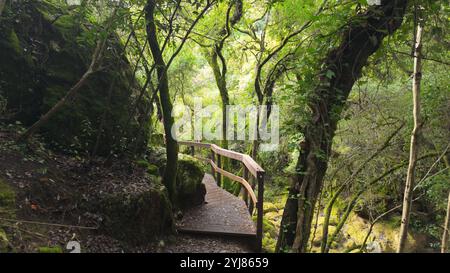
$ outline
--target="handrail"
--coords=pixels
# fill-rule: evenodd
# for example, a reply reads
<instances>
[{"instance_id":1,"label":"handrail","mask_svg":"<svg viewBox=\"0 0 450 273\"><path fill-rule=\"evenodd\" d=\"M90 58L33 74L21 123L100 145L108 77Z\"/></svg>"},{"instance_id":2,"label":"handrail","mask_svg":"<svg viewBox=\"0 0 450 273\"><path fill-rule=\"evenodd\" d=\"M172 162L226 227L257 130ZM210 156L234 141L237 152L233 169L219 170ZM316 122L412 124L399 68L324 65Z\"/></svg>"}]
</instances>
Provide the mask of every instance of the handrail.
<instances>
[{"instance_id":1,"label":"handrail","mask_svg":"<svg viewBox=\"0 0 450 273\"><path fill-rule=\"evenodd\" d=\"M254 177L257 177L257 172L264 172L264 169L255 161L248 155L233 151L222 148L214 144L204 143L200 142L186 141L178 141L178 144L183 145L190 146L194 146L202 148L211 148L215 153L232 159L237 160L243 163Z\"/></svg>"},{"instance_id":2,"label":"handrail","mask_svg":"<svg viewBox=\"0 0 450 273\"><path fill-rule=\"evenodd\" d=\"M221 175L222 175L242 184L246 190L245 201L247 204L247 194L250 195L252 202L249 207L250 214L253 214L253 204L257 209L256 241L257 243L256 247L258 251L261 251L262 246L263 226L263 211L264 179L265 171L255 160L248 155L222 148L214 144L189 141L178 141L179 145L191 146L191 153L194 157L195 151L194 147L205 148L211 150L211 158L210 160L203 158L202 159L210 163L212 170L212 174L217 173L217 182L220 187ZM233 174L221 168L221 156L236 160L242 162L244 166L244 178ZM257 180L257 190L258 194L256 195L254 191L254 184L252 185L247 181L248 172ZM217 154L217 163L216 165L215 158Z\"/></svg>"},{"instance_id":3,"label":"handrail","mask_svg":"<svg viewBox=\"0 0 450 273\"><path fill-rule=\"evenodd\" d=\"M191 146L195 146L205 148L210 148L211 144L207 143L198 142L188 141L178 141L178 144L182 145Z\"/></svg>"},{"instance_id":4,"label":"handrail","mask_svg":"<svg viewBox=\"0 0 450 273\"><path fill-rule=\"evenodd\" d=\"M250 184L243 178L226 171L220 168L211 160L210 163L212 165L216 172L220 173L225 176L233 180L242 184L246 189L248 193L249 193L252 200L255 205L257 204L257 199L255 194Z\"/></svg>"}]
</instances>

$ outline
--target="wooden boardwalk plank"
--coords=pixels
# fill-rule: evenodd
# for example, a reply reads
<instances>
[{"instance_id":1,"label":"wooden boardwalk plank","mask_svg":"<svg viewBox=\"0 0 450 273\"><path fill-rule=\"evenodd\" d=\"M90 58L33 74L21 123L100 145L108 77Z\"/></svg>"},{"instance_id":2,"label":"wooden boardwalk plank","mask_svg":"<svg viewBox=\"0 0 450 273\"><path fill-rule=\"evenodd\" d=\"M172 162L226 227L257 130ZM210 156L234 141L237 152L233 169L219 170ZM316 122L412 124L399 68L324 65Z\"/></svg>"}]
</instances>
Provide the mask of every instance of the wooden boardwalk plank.
<instances>
[{"instance_id":1,"label":"wooden boardwalk plank","mask_svg":"<svg viewBox=\"0 0 450 273\"><path fill-rule=\"evenodd\" d=\"M205 198L205 204L185 210L183 219L177 223L177 231L184 232L206 234L215 234L252 237L256 236L256 229L244 201L240 198L235 196L219 187L217 185L213 177L209 174L205 174L203 181L206 187L207 192Z\"/></svg>"}]
</instances>

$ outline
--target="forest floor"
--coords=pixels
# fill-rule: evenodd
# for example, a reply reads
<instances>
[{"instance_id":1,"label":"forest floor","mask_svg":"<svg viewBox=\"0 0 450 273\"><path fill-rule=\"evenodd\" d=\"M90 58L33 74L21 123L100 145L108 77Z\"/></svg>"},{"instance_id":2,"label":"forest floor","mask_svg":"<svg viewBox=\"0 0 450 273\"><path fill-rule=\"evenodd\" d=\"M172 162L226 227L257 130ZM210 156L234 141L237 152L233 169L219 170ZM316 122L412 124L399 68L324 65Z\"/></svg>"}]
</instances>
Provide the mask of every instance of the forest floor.
<instances>
[{"instance_id":1,"label":"forest floor","mask_svg":"<svg viewBox=\"0 0 450 273\"><path fill-rule=\"evenodd\" d=\"M179 234L175 236L173 243L169 243L166 247L162 249L163 252L184 253L246 253L253 252L250 246L239 239L233 238L225 238L213 236L199 235Z\"/></svg>"},{"instance_id":2,"label":"forest floor","mask_svg":"<svg viewBox=\"0 0 450 273\"><path fill-rule=\"evenodd\" d=\"M14 140L17 135L13 130L5 130L0 127L0 182L11 188L14 193L15 204L11 211L0 213L0 236L2 230L6 234L7 240L6 251L23 252L69 252L66 248L67 243L74 240L79 242L82 252L167 252L171 253L186 252L192 253L199 252L225 252L230 253L251 252L251 248L241 241L228 238L217 238L213 236L199 236L183 234L177 234L158 239L139 246L131 245L107 235L98 228L101 224L101 215L88 211L82 206L89 200L96 198L94 193L126 190L130 187L139 187L142 183L142 174L145 170L127 162L115 160L106 165L99 161L93 160L88 161L79 157L53 153L46 149L37 141L27 145L23 144L16 144Z\"/></svg>"}]
</instances>

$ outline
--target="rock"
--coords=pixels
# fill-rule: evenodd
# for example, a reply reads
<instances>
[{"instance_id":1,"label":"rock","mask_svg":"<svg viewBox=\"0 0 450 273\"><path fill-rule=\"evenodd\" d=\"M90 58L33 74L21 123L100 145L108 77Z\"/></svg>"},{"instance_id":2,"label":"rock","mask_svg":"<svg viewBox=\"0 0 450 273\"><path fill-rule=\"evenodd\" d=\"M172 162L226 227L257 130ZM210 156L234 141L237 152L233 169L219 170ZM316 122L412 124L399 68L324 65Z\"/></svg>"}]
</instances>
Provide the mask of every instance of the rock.
<instances>
[{"instance_id":1,"label":"rock","mask_svg":"<svg viewBox=\"0 0 450 273\"><path fill-rule=\"evenodd\" d=\"M272 212L264 213L264 217L274 222L277 222L281 220L282 215L282 211L276 211Z\"/></svg>"},{"instance_id":2,"label":"rock","mask_svg":"<svg viewBox=\"0 0 450 273\"><path fill-rule=\"evenodd\" d=\"M102 229L108 234L118 239L123 240L129 243L139 245L151 241L163 235L173 233L174 229L173 223L172 208L168 198L167 193L164 187L155 188L155 186L147 189L134 192L127 191L127 192L110 193L101 198L98 206L104 218L102 225Z\"/></svg>"},{"instance_id":3,"label":"rock","mask_svg":"<svg viewBox=\"0 0 450 273\"><path fill-rule=\"evenodd\" d=\"M206 188L202 182L205 172L204 168L199 160L191 156L183 154L179 154L178 167L176 181L176 190L177 196L174 204L176 208L183 209L194 206L199 205L204 203L204 198L206 194ZM161 147L153 147L150 151L149 149L147 156L149 161L148 166L157 166L161 176L164 172L166 161L165 149Z\"/></svg>"},{"instance_id":4,"label":"rock","mask_svg":"<svg viewBox=\"0 0 450 273\"><path fill-rule=\"evenodd\" d=\"M371 253L380 253L382 252L382 248L379 242L374 241L367 245L367 247L366 247L368 252Z\"/></svg>"},{"instance_id":5,"label":"rock","mask_svg":"<svg viewBox=\"0 0 450 273\"><path fill-rule=\"evenodd\" d=\"M367 252L395 252L397 247L399 230L400 225L396 216L390 216L392 217L376 223L367 242ZM350 248L353 244L361 245L365 238L369 229L370 224L365 220L356 214L352 213L344 226L343 233L346 234L346 239L342 242L343 250ZM413 252L421 249L425 243L418 240L419 236L420 235L409 232L405 252Z\"/></svg>"},{"instance_id":6,"label":"rock","mask_svg":"<svg viewBox=\"0 0 450 273\"><path fill-rule=\"evenodd\" d=\"M7 99L7 111L15 114L10 118L10 122L20 121L28 127L65 95L68 91L81 77L89 65L96 42L89 38L88 28L90 24L87 18L80 17L77 9L69 10L64 1L12 1L3 12L0 27L0 96ZM39 131L53 148L62 152L84 151L92 151L97 142L100 125L104 119L103 129L98 143L97 155L108 155L112 149L116 153L134 153L143 150L149 137L149 122L145 112L151 105L144 100L138 106L134 117L129 118L130 109L135 106L134 97L141 89L133 75L133 70L127 59L122 55L123 47L118 37L111 34L104 55L103 62L107 68L92 75L78 93L73 104L67 105Z\"/></svg>"},{"instance_id":7,"label":"rock","mask_svg":"<svg viewBox=\"0 0 450 273\"><path fill-rule=\"evenodd\" d=\"M178 163L177 180L176 182L177 186L177 201L176 205L181 208L185 208L203 204L205 199L206 191L205 185L202 182L205 173L199 161L191 156L180 154Z\"/></svg>"}]
</instances>

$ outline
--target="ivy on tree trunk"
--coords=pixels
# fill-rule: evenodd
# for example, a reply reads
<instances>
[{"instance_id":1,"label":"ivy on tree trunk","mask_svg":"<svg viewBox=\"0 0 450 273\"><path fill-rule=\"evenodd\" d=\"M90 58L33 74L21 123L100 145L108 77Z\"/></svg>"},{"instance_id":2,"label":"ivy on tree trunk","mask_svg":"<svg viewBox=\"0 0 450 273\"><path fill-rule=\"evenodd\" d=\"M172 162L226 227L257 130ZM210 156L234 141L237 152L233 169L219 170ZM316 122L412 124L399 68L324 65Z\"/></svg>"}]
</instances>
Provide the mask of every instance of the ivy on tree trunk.
<instances>
[{"instance_id":1,"label":"ivy on tree trunk","mask_svg":"<svg viewBox=\"0 0 450 273\"><path fill-rule=\"evenodd\" d=\"M279 237L276 248L278 252L288 251L299 252L305 252L308 243L315 204L320 191L331 151L332 142L341 113L354 84L360 76L363 68L366 64L368 59L381 45L384 37L393 33L401 25L408 0L383 0L380 5L370 7L366 12L356 15L355 19L344 31L340 45L330 52L324 60L324 68L321 72L318 85L308 96L307 103L313 115L303 130L304 138L301 147L296 168L296 176L290 186L288 199L284 210Z\"/></svg>"}]
</instances>

